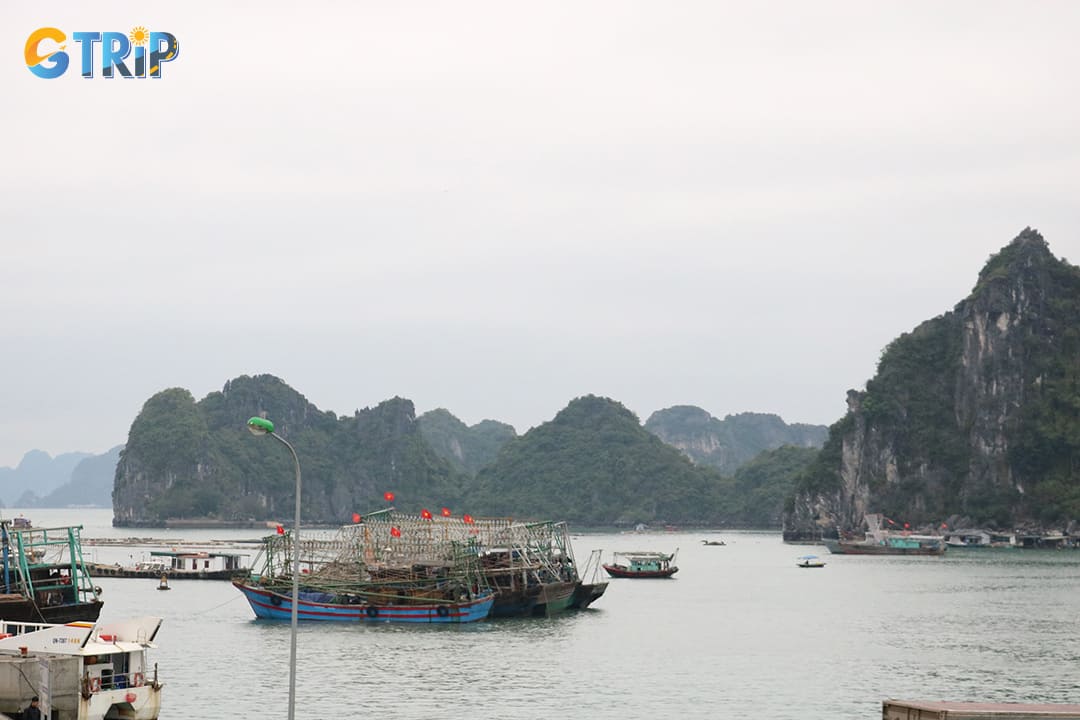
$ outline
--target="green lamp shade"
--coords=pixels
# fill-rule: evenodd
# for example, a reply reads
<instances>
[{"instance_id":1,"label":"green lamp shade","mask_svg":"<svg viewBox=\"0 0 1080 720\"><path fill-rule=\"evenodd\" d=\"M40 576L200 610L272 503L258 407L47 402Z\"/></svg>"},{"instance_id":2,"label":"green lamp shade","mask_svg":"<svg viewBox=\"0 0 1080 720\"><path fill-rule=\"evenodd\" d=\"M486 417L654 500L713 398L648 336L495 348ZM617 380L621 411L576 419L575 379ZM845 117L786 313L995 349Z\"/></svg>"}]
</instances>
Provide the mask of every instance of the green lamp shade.
<instances>
[{"instance_id":1,"label":"green lamp shade","mask_svg":"<svg viewBox=\"0 0 1080 720\"><path fill-rule=\"evenodd\" d=\"M260 417L251 417L247 423L248 428L253 434L260 435L274 432L274 425L270 420Z\"/></svg>"}]
</instances>

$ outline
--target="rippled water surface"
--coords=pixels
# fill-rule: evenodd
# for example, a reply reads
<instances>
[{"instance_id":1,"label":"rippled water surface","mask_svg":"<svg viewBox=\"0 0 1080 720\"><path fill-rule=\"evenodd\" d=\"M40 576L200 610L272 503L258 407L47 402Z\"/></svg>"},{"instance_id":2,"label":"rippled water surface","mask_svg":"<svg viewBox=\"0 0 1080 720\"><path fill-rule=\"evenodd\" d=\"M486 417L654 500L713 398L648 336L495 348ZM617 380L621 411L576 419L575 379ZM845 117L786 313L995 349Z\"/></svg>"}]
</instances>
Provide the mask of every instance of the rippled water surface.
<instances>
[{"instance_id":1,"label":"rippled water surface","mask_svg":"<svg viewBox=\"0 0 1080 720\"><path fill-rule=\"evenodd\" d=\"M802 720L879 719L882 698L894 698L1080 703L1080 551L956 551L943 558L829 556L822 547L785 545L776 533L695 533L648 535L574 535L574 551L582 563L592 549L678 551L679 572L673 580L614 580L593 609L548 619L491 621L462 626L300 624L298 644L297 718L389 717L400 720L456 716L479 718L798 718ZM226 582L174 581L170 592L158 592L154 581L103 579L104 620L148 613L165 617L155 654L164 683L162 719L285 717L288 689L289 624L255 620L243 597ZM141 534L171 538L252 538L257 531L113 530L110 511L58 511L28 510L36 525L82 523L87 538ZM86 547L100 561L126 560L133 549ZM824 569L797 569L796 556L817 552L828 562ZM720 537L727 546L702 546L701 539Z\"/></svg>"}]
</instances>

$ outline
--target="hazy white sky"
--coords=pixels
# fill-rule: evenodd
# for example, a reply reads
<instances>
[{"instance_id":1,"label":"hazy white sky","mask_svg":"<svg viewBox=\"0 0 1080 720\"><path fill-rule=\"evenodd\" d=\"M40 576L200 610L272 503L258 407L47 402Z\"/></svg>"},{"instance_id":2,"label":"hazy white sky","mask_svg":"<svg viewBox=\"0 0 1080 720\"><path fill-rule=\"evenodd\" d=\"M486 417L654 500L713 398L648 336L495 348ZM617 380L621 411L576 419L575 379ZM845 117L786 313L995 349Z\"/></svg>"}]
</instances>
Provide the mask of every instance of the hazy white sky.
<instances>
[{"instance_id":1,"label":"hazy white sky","mask_svg":"<svg viewBox=\"0 0 1080 720\"><path fill-rule=\"evenodd\" d=\"M698 404L717 416L742 411L776 412L790 422L830 423L843 415L846 389L864 385L887 341L965 297L985 259L1029 224L1041 230L1057 256L1080 258L1079 4L1068 2L552 2L136 2L0 4L0 318L0 466L16 464L27 450L102 452L123 441L144 400L166 387L186 387L199 399L239 374L274 373L322 408L343 414L401 394L423 411L444 406L470 424L491 417L527 430L585 392L614 396L642 417L671 404ZM125 32L137 25L176 34L182 51L157 80L81 79L76 61L61 79L40 80L22 62L25 39L36 27Z\"/></svg>"}]
</instances>

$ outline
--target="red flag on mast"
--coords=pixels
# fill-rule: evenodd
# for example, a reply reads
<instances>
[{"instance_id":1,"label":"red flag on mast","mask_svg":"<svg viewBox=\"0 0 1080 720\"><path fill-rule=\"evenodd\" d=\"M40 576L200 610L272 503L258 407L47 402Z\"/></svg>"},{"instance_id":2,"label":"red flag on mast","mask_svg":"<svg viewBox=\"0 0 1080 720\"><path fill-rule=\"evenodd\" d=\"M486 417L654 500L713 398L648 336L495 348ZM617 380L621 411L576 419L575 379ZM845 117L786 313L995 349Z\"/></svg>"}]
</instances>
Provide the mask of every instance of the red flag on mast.
<instances>
[{"instance_id":1,"label":"red flag on mast","mask_svg":"<svg viewBox=\"0 0 1080 720\"><path fill-rule=\"evenodd\" d=\"M444 506L441 510L441 515L444 517L450 517L452 513L451 512L449 508L445 507Z\"/></svg>"},{"instance_id":2,"label":"red flag on mast","mask_svg":"<svg viewBox=\"0 0 1080 720\"><path fill-rule=\"evenodd\" d=\"M388 502L393 502L395 498L395 496L393 492L388 491L384 493L384 499Z\"/></svg>"},{"instance_id":3,"label":"red flag on mast","mask_svg":"<svg viewBox=\"0 0 1080 720\"><path fill-rule=\"evenodd\" d=\"M277 534L282 535L285 533L284 527L280 524L276 526L276 530Z\"/></svg>"},{"instance_id":4,"label":"red flag on mast","mask_svg":"<svg viewBox=\"0 0 1080 720\"><path fill-rule=\"evenodd\" d=\"M391 536L394 537L401 537L401 533L399 529L396 527L391 527L390 532Z\"/></svg>"},{"instance_id":5,"label":"red flag on mast","mask_svg":"<svg viewBox=\"0 0 1080 720\"><path fill-rule=\"evenodd\" d=\"M433 518L432 514L429 510L425 509L422 509L421 513L421 517L424 519L430 520Z\"/></svg>"}]
</instances>

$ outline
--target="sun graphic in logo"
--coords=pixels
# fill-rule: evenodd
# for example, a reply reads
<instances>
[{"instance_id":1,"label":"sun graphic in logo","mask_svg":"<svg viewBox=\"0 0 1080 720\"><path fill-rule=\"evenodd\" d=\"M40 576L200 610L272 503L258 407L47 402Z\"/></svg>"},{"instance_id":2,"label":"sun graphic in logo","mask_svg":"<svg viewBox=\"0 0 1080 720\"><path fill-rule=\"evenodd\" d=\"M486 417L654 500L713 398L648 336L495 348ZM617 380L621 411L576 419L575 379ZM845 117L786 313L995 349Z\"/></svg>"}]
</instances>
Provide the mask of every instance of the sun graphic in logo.
<instances>
[{"instance_id":1,"label":"sun graphic in logo","mask_svg":"<svg viewBox=\"0 0 1080 720\"><path fill-rule=\"evenodd\" d=\"M129 38L134 45L141 46L148 44L149 32L144 26L136 26L129 32Z\"/></svg>"}]
</instances>

